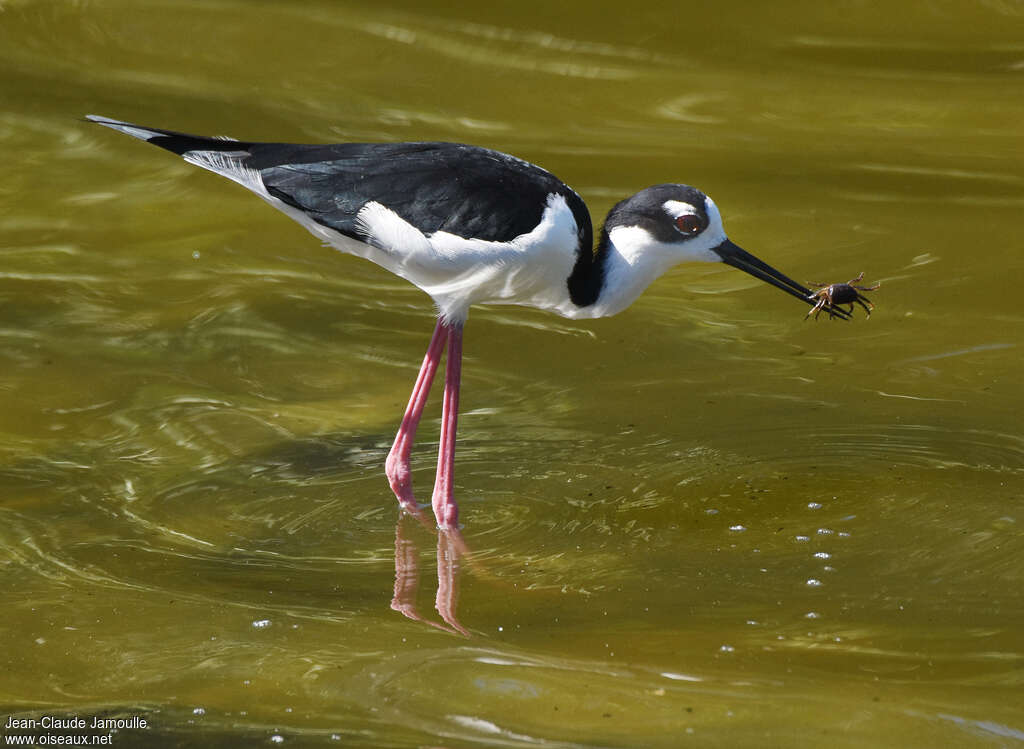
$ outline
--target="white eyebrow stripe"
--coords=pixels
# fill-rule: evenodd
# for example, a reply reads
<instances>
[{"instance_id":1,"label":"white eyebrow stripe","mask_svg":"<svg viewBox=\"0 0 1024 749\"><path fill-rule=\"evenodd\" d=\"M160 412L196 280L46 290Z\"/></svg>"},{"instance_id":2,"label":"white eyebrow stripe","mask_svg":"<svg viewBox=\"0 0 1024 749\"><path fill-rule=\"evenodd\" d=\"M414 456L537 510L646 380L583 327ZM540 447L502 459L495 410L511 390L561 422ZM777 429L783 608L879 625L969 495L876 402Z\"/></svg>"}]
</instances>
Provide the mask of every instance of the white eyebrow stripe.
<instances>
[{"instance_id":1,"label":"white eyebrow stripe","mask_svg":"<svg viewBox=\"0 0 1024 749\"><path fill-rule=\"evenodd\" d=\"M669 216L674 219L684 215L698 215L698 211L696 207L689 203L683 201L670 200L663 202L662 207Z\"/></svg>"}]
</instances>

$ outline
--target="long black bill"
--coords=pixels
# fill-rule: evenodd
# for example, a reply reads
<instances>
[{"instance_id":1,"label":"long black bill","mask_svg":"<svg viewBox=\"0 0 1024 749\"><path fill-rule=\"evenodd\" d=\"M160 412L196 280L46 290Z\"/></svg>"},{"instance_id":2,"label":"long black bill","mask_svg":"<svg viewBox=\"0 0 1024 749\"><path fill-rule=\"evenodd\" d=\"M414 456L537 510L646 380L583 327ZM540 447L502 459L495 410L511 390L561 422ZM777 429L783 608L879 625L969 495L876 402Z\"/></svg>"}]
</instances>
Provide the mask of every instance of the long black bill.
<instances>
[{"instance_id":1,"label":"long black bill","mask_svg":"<svg viewBox=\"0 0 1024 749\"><path fill-rule=\"evenodd\" d=\"M791 279L744 250L727 239L713 249L726 264L741 270L786 292L813 306L816 302L812 297L812 291ZM851 315L839 307L831 306L826 309L830 315L837 315L847 320Z\"/></svg>"}]
</instances>

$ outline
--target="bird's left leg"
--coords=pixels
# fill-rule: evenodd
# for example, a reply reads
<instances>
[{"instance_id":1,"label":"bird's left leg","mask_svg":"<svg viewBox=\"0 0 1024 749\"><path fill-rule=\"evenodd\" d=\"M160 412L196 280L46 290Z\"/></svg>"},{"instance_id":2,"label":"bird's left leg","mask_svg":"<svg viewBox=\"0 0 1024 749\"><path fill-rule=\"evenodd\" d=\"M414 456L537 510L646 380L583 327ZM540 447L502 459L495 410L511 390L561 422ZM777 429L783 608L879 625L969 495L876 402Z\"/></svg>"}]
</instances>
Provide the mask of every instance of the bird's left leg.
<instances>
[{"instance_id":1,"label":"bird's left leg","mask_svg":"<svg viewBox=\"0 0 1024 749\"><path fill-rule=\"evenodd\" d=\"M418 424L425 406L430 389L449 335L447 325L439 320L436 326L416 381L400 427L386 461L385 470L390 485L402 507L415 515L420 514L413 495L410 458Z\"/></svg>"},{"instance_id":2,"label":"bird's left leg","mask_svg":"<svg viewBox=\"0 0 1024 749\"><path fill-rule=\"evenodd\" d=\"M447 333L448 347L439 452L437 470L432 498L432 505L439 527L443 530L457 530L458 516L458 507L455 501L453 492L454 462L461 377L463 326L461 322L453 323L443 323Z\"/></svg>"}]
</instances>

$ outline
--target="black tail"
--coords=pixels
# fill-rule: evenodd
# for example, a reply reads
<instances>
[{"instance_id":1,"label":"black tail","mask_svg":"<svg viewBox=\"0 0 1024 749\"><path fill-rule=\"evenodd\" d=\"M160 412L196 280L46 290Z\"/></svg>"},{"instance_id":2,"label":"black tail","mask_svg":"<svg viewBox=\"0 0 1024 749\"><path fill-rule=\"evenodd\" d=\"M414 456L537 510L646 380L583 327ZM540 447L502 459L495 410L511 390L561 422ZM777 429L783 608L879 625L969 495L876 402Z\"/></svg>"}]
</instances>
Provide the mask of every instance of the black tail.
<instances>
[{"instance_id":1,"label":"black tail","mask_svg":"<svg viewBox=\"0 0 1024 749\"><path fill-rule=\"evenodd\" d=\"M245 151L253 144L228 138L216 137L196 136L169 130L145 127L94 115L86 115L86 119L155 145L179 155L183 155L191 151Z\"/></svg>"}]
</instances>

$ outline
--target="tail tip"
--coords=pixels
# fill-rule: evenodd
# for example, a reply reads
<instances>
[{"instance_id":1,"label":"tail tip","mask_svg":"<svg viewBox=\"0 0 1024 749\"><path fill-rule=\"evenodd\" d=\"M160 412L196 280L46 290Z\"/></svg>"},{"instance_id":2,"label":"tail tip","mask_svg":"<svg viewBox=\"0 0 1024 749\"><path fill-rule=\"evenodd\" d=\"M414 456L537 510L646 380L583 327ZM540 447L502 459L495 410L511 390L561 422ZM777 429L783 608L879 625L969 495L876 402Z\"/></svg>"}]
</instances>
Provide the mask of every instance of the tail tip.
<instances>
[{"instance_id":1,"label":"tail tip","mask_svg":"<svg viewBox=\"0 0 1024 749\"><path fill-rule=\"evenodd\" d=\"M84 119L110 128L144 141L149 141L163 134L159 131L106 117L92 114L87 114Z\"/></svg>"}]
</instances>

